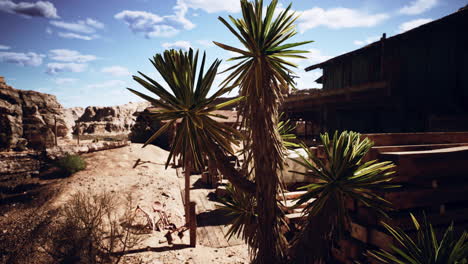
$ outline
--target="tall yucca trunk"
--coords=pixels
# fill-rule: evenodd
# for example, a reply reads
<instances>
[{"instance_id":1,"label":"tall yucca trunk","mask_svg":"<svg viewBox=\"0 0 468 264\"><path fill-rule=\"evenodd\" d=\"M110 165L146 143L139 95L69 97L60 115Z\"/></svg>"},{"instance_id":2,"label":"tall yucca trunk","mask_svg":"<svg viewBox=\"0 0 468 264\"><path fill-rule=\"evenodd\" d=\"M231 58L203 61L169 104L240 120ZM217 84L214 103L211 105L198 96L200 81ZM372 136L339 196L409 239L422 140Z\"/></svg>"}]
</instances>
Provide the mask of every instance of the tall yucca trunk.
<instances>
[{"instance_id":1,"label":"tall yucca trunk","mask_svg":"<svg viewBox=\"0 0 468 264\"><path fill-rule=\"evenodd\" d=\"M238 19L230 17L231 25L224 19L220 17L220 21L235 35L245 49L244 50L217 42L213 42L224 49L237 53L239 55L230 59L239 62L228 70L233 70L223 83L225 85L239 85L240 95L246 98L240 112L243 118L242 127L246 129L247 135L248 156L252 158L256 188L255 192L257 203L258 220L257 241L253 247L256 254L253 263L277 263L282 262L286 243L280 231L280 211L277 205L276 195L279 187L278 173L283 167L284 152L281 138L277 130L278 109L282 98L282 94L293 82L290 76L292 72L289 68L297 66L285 60L292 58L306 58L300 54L308 51L290 49L311 42L307 41L294 43L285 42L296 34L293 24L298 17L291 10L291 5L280 11L276 8L279 1L274 0L268 5L265 12L262 0L249 1L241 0L242 18Z\"/></svg>"},{"instance_id":2,"label":"tall yucca trunk","mask_svg":"<svg viewBox=\"0 0 468 264\"><path fill-rule=\"evenodd\" d=\"M255 169L256 195L258 210L258 221L259 225L258 236L258 251L253 263L280 263L283 256L278 219L278 210L276 198L279 184L279 180L277 174L282 164L282 159L283 155L281 147L281 138L276 129L279 103L280 98L277 93L273 92L275 84L271 80L271 76L265 67L262 69L264 58L257 58L261 73L253 81L246 103L244 111L249 114L246 125L250 130L253 158ZM258 77L263 79L259 88L256 82Z\"/></svg>"}]
</instances>

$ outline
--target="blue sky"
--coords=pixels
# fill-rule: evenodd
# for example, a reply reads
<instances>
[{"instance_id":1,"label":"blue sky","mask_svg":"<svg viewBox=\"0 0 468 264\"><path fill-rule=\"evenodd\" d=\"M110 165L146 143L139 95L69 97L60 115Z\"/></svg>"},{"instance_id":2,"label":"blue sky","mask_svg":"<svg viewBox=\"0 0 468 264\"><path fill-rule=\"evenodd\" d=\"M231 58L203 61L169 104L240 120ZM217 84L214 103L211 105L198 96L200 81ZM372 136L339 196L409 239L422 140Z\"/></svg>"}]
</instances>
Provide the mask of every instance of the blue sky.
<instances>
[{"instance_id":1,"label":"blue sky","mask_svg":"<svg viewBox=\"0 0 468 264\"><path fill-rule=\"evenodd\" d=\"M186 49L190 47L206 50L209 61L219 58L225 60L233 55L212 44L212 40L232 45L239 46L234 37L216 17L226 17L230 14L236 17L240 17L239 0L171 0L45 1L26 2L7 0L0 0L0 24L2 35L0 39L0 76L5 76L8 84L18 89L33 90L54 94L65 107L96 105L114 105L140 100L127 91L124 87L140 88L130 77L139 71L161 80L147 59L167 48ZM307 60L295 61L299 66L296 70L298 76L297 85L299 89L321 86L313 82L322 74L319 70L307 73L303 69L310 65L358 48L379 39L384 31L389 37L447 15L468 4L468 0L366 0L362 1L340 0L302 0L292 2L292 8L301 16L297 23L297 34L292 41L315 40L302 48L310 51ZM288 5L291 1L280 0L280 8ZM219 84L225 75L219 75L214 83ZM231 63L223 61L221 68L227 68Z\"/></svg>"}]
</instances>

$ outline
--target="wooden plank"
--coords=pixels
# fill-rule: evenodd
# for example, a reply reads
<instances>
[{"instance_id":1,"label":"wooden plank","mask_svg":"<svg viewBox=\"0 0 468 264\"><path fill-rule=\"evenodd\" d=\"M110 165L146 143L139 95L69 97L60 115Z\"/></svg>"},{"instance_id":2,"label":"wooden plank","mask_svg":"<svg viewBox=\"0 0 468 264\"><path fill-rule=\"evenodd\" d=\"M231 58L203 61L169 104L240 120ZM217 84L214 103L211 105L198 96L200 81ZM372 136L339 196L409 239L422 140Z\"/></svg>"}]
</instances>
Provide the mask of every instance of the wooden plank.
<instances>
[{"instance_id":1,"label":"wooden plank","mask_svg":"<svg viewBox=\"0 0 468 264\"><path fill-rule=\"evenodd\" d=\"M374 142L375 146L409 145L432 144L466 143L468 143L468 132L423 132L419 133L390 133L368 134L364 134L360 137L364 138L368 138Z\"/></svg>"},{"instance_id":2,"label":"wooden plank","mask_svg":"<svg viewBox=\"0 0 468 264\"><path fill-rule=\"evenodd\" d=\"M446 177L462 175L468 175L468 166L466 166L466 162L468 159L468 146L460 147L421 151L393 152L385 152L380 155L381 159L393 161L396 165L397 174L395 177L395 182L404 182L427 179L436 178L441 176Z\"/></svg>"},{"instance_id":3,"label":"wooden plank","mask_svg":"<svg viewBox=\"0 0 468 264\"><path fill-rule=\"evenodd\" d=\"M283 198L283 195L279 194L277 198L280 199L292 200L297 199L301 196L307 193L307 191L295 191L291 192L285 192Z\"/></svg>"},{"instance_id":4,"label":"wooden plank","mask_svg":"<svg viewBox=\"0 0 468 264\"><path fill-rule=\"evenodd\" d=\"M306 216L301 213L289 213L291 214L286 214L285 216L287 220L291 223L299 223L301 220L306 218Z\"/></svg>"},{"instance_id":5,"label":"wooden plank","mask_svg":"<svg viewBox=\"0 0 468 264\"><path fill-rule=\"evenodd\" d=\"M398 192L393 192L385 193L384 197L387 201L391 202L393 207L397 209L407 209L416 207L420 207L449 203L449 202L464 201L468 199L466 195L468 191L468 186L452 186L434 189L424 189L406 190Z\"/></svg>"},{"instance_id":6,"label":"wooden plank","mask_svg":"<svg viewBox=\"0 0 468 264\"><path fill-rule=\"evenodd\" d=\"M226 238L225 237L221 226L211 226L210 229L213 238L215 236L218 242L217 247L229 247L229 245Z\"/></svg>"},{"instance_id":7,"label":"wooden plank","mask_svg":"<svg viewBox=\"0 0 468 264\"><path fill-rule=\"evenodd\" d=\"M230 238L232 239L228 239L227 236L226 237L228 231L231 226L232 225L227 225L225 226L221 226L221 227L223 231L223 235L226 239L226 240L229 245L229 246L233 246L240 245L245 243L242 239L234 235L234 236Z\"/></svg>"},{"instance_id":8,"label":"wooden plank","mask_svg":"<svg viewBox=\"0 0 468 264\"><path fill-rule=\"evenodd\" d=\"M352 221L350 225L351 229L351 237L352 237L361 241L365 243L369 242L368 241L368 233L367 228L359 224L353 222Z\"/></svg>"},{"instance_id":9,"label":"wooden plank","mask_svg":"<svg viewBox=\"0 0 468 264\"><path fill-rule=\"evenodd\" d=\"M440 210L443 212L432 213L432 214L425 211L427 218L431 223L434 227L439 226L449 226L453 222L464 222L468 221L468 208L460 208L458 209ZM414 230L414 226L408 212L407 214L395 216L385 221L394 226L398 226L404 230ZM417 219L422 219L422 213L417 213L413 212L413 213Z\"/></svg>"},{"instance_id":10,"label":"wooden plank","mask_svg":"<svg viewBox=\"0 0 468 264\"><path fill-rule=\"evenodd\" d=\"M209 247L214 247L214 245L212 244L207 231L206 227L198 227L197 230L197 234L199 235L199 239L200 238L198 243L201 245Z\"/></svg>"}]
</instances>

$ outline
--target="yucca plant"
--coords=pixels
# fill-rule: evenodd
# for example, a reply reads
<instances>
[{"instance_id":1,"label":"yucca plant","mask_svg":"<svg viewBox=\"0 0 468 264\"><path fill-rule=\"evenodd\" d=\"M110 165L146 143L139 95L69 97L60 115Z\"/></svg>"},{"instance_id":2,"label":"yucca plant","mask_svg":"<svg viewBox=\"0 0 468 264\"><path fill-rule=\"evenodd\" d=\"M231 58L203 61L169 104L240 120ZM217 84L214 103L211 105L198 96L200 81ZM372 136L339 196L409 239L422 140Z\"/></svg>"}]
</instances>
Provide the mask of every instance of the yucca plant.
<instances>
[{"instance_id":1,"label":"yucca plant","mask_svg":"<svg viewBox=\"0 0 468 264\"><path fill-rule=\"evenodd\" d=\"M258 241L254 263L265 263L272 264L281 262L285 255L285 240L280 231L281 213L276 202L276 197L279 187L278 173L283 167L285 150L277 128L278 121L278 109L282 99L282 94L287 92L293 84L290 67L297 66L285 59L292 58L305 58L298 54L307 52L290 48L312 42L284 43L296 34L294 23L298 17L291 11L291 5L274 16L278 0L273 0L264 11L263 1L257 0L250 2L246 0L241 0L242 18L237 19L229 15L232 25L219 16L219 19L239 41L243 49L215 42L221 48L237 53L239 56L229 59L240 62L227 69L230 73L222 85L238 85L240 94L245 99L239 110L243 118L241 123L247 134L246 139L250 141L243 146L248 146L251 153L253 173L256 184L256 199L258 207Z\"/></svg>"},{"instance_id":2,"label":"yucca plant","mask_svg":"<svg viewBox=\"0 0 468 264\"><path fill-rule=\"evenodd\" d=\"M130 91L150 102L156 107L149 111L148 117L167 122L150 137L143 146L145 146L172 127L176 126L175 135L166 164L166 169L173 156L181 157L185 172L186 205L190 200L189 193L190 185L189 178L192 168L200 171L205 165L205 157L214 160L224 175L240 188L251 192L255 191L255 185L242 176L230 165L227 155L233 155L233 145L238 144L241 134L234 128L217 121L212 117L227 118L212 112L237 102L243 98L241 97L216 105L215 100L232 89L229 87L221 88L212 95L208 96L210 90L221 61L216 59L205 71L205 62L206 56L205 52L198 70L198 50L195 54L191 48L188 52L172 50L167 50L162 54L156 54L150 61L168 85L169 89L164 88L161 84L140 72L139 73L143 78L136 76L132 78L159 98L154 98L129 88Z\"/></svg>"},{"instance_id":3,"label":"yucca plant","mask_svg":"<svg viewBox=\"0 0 468 264\"><path fill-rule=\"evenodd\" d=\"M438 238L432 226L427 220L425 215L423 219L422 226L415 217L411 214L412 221L416 230L416 239L412 238L400 228L391 226L385 223L383 225L397 242L400 246L391 245L392 253L382 249L370 251L367 254L384 263L407 264L464 264L468 263L468 234L465 230L457 239L454 228L453 223L448 227L440 240Z\"/></svg>"},{"instance_id":4,"label":"yucca plant","mask_svg":"<svg viewBox=\"0 0 468 264\"><path fill-rule=\"evenodd\" d=\"M303 227L292 243L291 256L295 263L327 263L331 246L349 224L349 219L345 204L346 199L352 199L376 210L384 215L386 210L391 210L390 204L379 195L380 192L397 186L390 183L395 165L388 161L384 162L371 161L363 162L364 157L374 144L367 138L361 141L359 133L343 131L340 135L336 131L331 139L327 133L320 135L325 153L324 161L311 153L307 147L303 147L307 155L294 160L306 168L306 172L296 172L313 178L314 182L301 188L308 191L298 199L297 206L309 202L304 210L307 220L303 222Z\"/></svg>"},{"instance_id":5,"label":"yucca plant","mask_svg":"<svg viewBox=\"0 0 468 264\"><path fill-rule=\"evenodd\" d=\"M279 133L282 139L283 145L288 149L292 149L301 147L301 145L295 142L297 138L295 134L293 133L296 127L296 125L292 124L290 119L283 119L283 114L285 113L281 113L279 117L278 130Z\"/></svg>"},{"instance_id":6,"label":"yucca plant","mask_svg":"<svg viewBox=\"0 0 468 264\"><path fill-rule=\"evenodd\" d=\"M232 144L239 144L234 135L240 137L239 132L231 127L216 121L212 117L227 118L213 113L213 111L220 109L225 106L238 102L242 97L236 98L221 104L215 104L215 100L231 90L231 86L220 89L212 95L208 95L221 61L216 59L204 74L206 54L204 53L197 77L198 52L191 49L187 52L172 50L167 50L162 54L156 54L151 62L166 82L170 90L166 89L161 84L142 73L138 72L143 78L133 75L133 79L160 98L153 98L130 88L130 91L152 103L156 107L150 110L149 117L166 122L164 125L146 141L145 146L152 142L159 136L177 124L176 134L166 164L166 168L173 156L181 156L183 165L191 161L194 169L201 169L204 164L204 155L212 153L204 142L213 142L228 153L233 153Z\"/></svg>"},{"instance_id":7,"label":"yucca plant","mask_svg":"<svg viewBox=\"0 0 468 264\"><path fill-rule=\"evenodd\" d=\"M230 239L233 237L239 237L246 241L250 249L253 249L257 247L257 231L258 227L257 216L257 204L254 196L247 194L246 192L240 191L230 184L228 184L226 188L227 192L226 196L220 198L219 202L223 205L218 206L218 208L225 212L227 216L234 218L226 235Z\"/></svg>"}]
</instances>

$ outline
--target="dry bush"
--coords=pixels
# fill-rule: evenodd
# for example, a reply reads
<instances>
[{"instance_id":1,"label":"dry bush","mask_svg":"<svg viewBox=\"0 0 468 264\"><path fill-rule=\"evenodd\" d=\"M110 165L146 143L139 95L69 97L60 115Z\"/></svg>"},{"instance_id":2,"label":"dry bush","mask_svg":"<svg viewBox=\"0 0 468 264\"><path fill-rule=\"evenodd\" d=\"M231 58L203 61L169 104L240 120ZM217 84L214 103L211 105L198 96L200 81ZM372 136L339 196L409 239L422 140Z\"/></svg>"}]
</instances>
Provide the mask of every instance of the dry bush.
<instances>
[{"instance_id":1,"label":"dry bush","mask_svg":"<svg viewBox=\"0 0 468 264\"><path fill-rule=\"evenodd\" d=\"M71 199L60 211L60 216L49 228L42 244L42 249L49 255L51 263L85 263L89 264L100 263L119 263L125 251L135 246L140 240L137 232L131 227L135 216L131 196L127 196L127 201L126 209L119 218L117 207L116 197L111 196L107 193L96 195L91 195L83 193L76 193Z\"/></svg>"}]
</instances>

